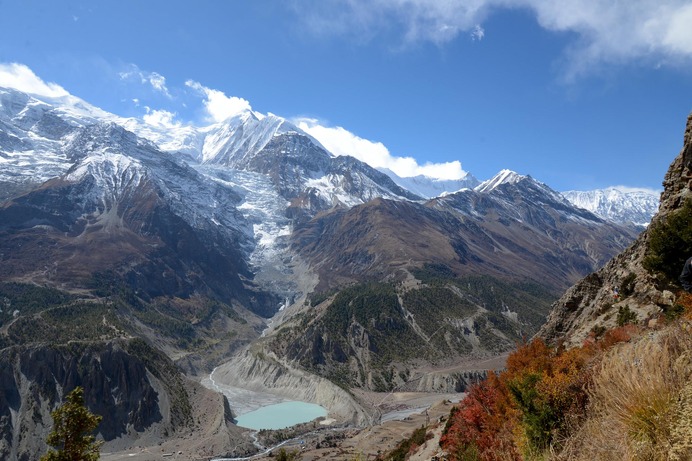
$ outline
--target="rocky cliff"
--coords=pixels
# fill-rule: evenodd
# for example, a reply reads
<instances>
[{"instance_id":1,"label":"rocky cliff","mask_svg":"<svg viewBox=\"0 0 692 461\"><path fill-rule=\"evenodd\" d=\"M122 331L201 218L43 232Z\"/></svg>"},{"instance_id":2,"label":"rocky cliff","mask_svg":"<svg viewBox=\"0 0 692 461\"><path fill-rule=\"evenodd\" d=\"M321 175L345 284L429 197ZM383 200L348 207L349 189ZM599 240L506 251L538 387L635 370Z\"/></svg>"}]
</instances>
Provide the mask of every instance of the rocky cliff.
<instances>
[{"instance_id":1,"label":"rocky cliff","mask_svg":"<svg viewBox=\"0 0 692 461\"><path fill-rule=\"evenodd\" d=\"M611 260L601 269L587 276L571 288L553 305L547 321L537 335L553 343L563 341L568 345L580 344L592 331L601 327L610 328L617 325L619 312L634 312L638 322L650 321L653 316L674 306L678 287L673 275L682 269L682 265L664 268L670 275L666 278L647 268L645 262L656 227L667 221L669 217L681 210L692 196L692 114L688 117L681 151L671 164L664 178L659 210L648 228L623 252ZM689 255L679 254L676 259L684 261Z\"/></svg>"},{"instance_id":2,"label":"rocky cliff","mask_svg":"<svg viewBox=\"0 0 692 461\"><path fill-rule=\"evenodd\" d=\"M174 439L184 432L199 431L199 417L194 407L210 397L204 388L186 379L166 357L139 339L98 342L73 342L62 345L34 345L7 347L0 352L0 458L4 460L37 460L47 449L45 439L53 424L50 414L61 402L64 395L77 386L85 388L85 403L91 412L104 417L97 430L98 438L107 442L102 451L122 450L133 446L143 438L151 440ZM231 426L231 413L218 394L216 404L206 410L216 418L215 424L205 426L206 431L229 434L235 430L236 441L242 441L239 430ZM227 451L231 447L217 447Z\"/></svg>"}]
</instances>

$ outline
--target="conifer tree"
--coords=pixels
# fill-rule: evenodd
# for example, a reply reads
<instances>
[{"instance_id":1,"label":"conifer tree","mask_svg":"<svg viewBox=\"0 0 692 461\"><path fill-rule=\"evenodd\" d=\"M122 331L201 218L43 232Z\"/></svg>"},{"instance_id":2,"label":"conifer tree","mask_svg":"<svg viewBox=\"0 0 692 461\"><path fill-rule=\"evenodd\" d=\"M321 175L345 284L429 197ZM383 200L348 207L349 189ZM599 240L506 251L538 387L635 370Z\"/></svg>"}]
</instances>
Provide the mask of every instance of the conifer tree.
<instances>
[{"instance_id":1,"label":"conifer tree","mask_svg":"<svg viewBox=\"0 0 692 461\"><path fill-rule=\"evenodd\" d=\"M77 387L66 396L65 401L61 406L51 413L54 423L53 429L47 439L47 443L57 449L51 449L48 453L41 457L39 461L95 461L99 459L100 442L95 441L95 437L91 434L99 424L102 417L91 413L84 405L83 391L82 387Z\"/></svg>"}]
</instances>

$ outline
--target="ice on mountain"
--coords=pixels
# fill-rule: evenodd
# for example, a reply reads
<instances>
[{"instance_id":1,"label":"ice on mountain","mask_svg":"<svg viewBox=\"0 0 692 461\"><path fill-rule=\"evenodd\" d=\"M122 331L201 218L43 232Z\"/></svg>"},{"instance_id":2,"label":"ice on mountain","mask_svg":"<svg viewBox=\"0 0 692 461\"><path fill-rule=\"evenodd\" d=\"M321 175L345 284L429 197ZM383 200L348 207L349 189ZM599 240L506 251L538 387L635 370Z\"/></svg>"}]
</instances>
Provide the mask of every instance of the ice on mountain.
<instances>
[{"instance_id":1,"label":"ice on mountain","mask_svg":"<svg viewBox=\"0 0 692 461\"><path fill-rule=\"evenodd\" d=\"M624 224L633 223L639 226L646 227L658 210L660 195L659 191L641 190L622 190L614 188L599 189L590 191L566 191L561 194L575 206L588 210L604 219Z\"/></svg>"}]
</instances>

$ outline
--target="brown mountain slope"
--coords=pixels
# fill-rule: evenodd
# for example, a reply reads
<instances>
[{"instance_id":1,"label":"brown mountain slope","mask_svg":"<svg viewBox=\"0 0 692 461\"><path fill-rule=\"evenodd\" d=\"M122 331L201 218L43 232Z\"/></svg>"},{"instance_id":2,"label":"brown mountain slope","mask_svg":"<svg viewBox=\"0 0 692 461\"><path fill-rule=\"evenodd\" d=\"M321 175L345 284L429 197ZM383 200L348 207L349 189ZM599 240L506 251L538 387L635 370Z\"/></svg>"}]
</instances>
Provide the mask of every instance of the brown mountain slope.
<instances>
[{"instance_id":1,"label":"brown mountain slope","mask_svg":"<svg viewBox=\"0 0 692 461\"><path fill-rule=\"evenodd\" d=\"M512 174L510 180L481 191L466 190L425 203L405 202L378 199L350 209L332 209L299 226L292 238L292 247L318 275L319 283L307 304L294 306L283 313L285 321L263 340L273 354L346 387L386 390L410 386L427 365L443 366L463 358L485 358L511 349L522 338L533 335L544 321L549 305L568 285L605 262L634 238L626 229L606 223L589 212L571 206L561 196L531 178ZM448 377L452 389L462 389L469 380L465 377Z\"/></svg>"},{"instance_id":2,"label":"brown mountain slope","mask_svg":"<svg viewBox=\"0 0 692 461\"><path fill-rule=\"evenodd\" d=\"M401 279L405 272L428 263L446 265L457 275L482 274L510 281L531 281L557 293L603 264L636 236L630 230L607 223L583 210L568 208L544 195L534 201L531 195L532 187L520 184L488 193L467 190L423 204L411 202L397 202L381 199L348 209L336 209L319 215L296 231L291 245L319 275L320 282L315 291L325 291L347 283L380 280L387 278Z\"/></svg>"}]
</instances>

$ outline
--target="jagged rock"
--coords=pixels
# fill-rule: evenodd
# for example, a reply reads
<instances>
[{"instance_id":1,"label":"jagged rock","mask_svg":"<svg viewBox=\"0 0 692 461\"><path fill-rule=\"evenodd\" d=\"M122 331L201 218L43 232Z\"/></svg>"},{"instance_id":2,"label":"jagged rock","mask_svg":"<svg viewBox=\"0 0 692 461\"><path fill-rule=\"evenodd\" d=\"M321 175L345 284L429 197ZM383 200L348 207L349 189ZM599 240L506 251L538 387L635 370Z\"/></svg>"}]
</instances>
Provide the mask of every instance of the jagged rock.
<instances>
[{"instance_id":1,"label":"jagged rock","mask_svg":"<svg viewBox=\"0 0 692 461\"><path fill-rule=\"evenodd\" d=\"M199 407L205 410L208 423L197 436L200 440L213 445L219 450L230 450L229 434L233 434L236 447L244 444L239 430L232 425L232 416L227 404L220 395L212 393L184 377L168 358L140 340L118 340L109 342L73 343L62 345L36 344L6 348L0 351L0 459L8 461L35 461L48 449L45 440L53 424L50 414L61 402L64 395L76 386L84 387L85 403L90 411L104 417L96 430L98 438L106 442L103 452L130 448L146 440L155 444L166 439L174 440L183 434L187 435L200 429Z\"/></svg>"}]
</instances>

